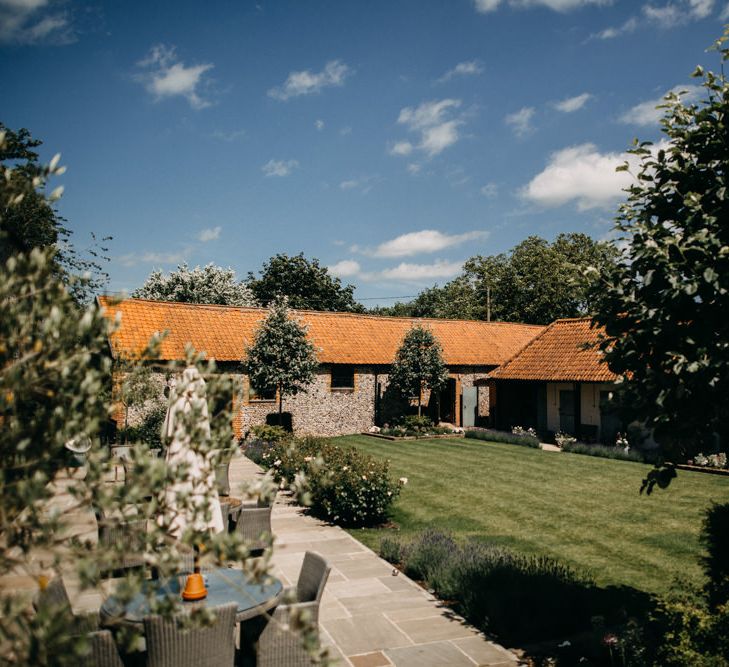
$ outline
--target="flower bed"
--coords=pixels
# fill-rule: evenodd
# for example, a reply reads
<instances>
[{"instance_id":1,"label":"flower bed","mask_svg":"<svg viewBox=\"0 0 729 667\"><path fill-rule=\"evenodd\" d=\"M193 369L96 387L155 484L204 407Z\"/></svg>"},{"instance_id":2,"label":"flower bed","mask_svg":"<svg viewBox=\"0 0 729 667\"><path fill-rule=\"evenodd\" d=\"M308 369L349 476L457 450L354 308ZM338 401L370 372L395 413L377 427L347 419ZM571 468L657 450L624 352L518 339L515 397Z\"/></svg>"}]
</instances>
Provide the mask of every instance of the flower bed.
<instances>
[{"instance_id":1,"label":"flower bed","mask_svg":"<svg viewBox=\"0 0 729 667\"><path fill-rule=\"evenodd\" d=\"M523 434L515 433L510 433L488 429L469 429L465 434L465 438L472 438L486 441L511 444L533 448L537 449L541 448L539 439L527 432Z\"/></svg>"},{"instance_id":2,"label":"flower bed","mask_svg":"<svg viewBox=\"0 0 729 667\"><path fill-rule=\"evenodd\" d=\"M310 437L272 443L265 448L255 444L249 448L244 446L244 453L255 462L272 471L275 481L286 484L292 484L300 470L305 473L311 500L310 510L314 515L344 526L373 526L385 521L392 503L398 496L407 479L391 480L389 473L389 461L380 460L363 453L352 447L339 447L324 440Z\"/></svg>"}]
</instances>

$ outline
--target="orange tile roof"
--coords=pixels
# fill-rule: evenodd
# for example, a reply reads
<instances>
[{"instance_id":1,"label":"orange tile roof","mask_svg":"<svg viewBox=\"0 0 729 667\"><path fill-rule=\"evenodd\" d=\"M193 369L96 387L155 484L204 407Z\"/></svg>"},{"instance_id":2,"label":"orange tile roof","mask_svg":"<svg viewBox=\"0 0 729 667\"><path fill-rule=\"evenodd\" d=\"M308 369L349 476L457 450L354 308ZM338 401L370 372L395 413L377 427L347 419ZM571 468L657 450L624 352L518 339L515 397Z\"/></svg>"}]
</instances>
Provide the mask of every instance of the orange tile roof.
<instances>
[{"instance_id":1,"label":"orange tile roof","mask_svg":"<svg viewBox=\"0 0 729 667\"><path fill-rule=\"evenodd\" d=\"M555 321L534 338L521 350L497 369L490 374L491 378L503 380L613 382L617 376L609 370L598 349L593 348L585 349L585 344L595 343L602 329L593 327L590 317L578 319L563 319Z\"/></svg>"},{"instance_id":2,"label":"orange tile roof","mask_svg":"<svg viewBox=\"0 0 729 667\"><path fill-rule=\"evenodd\" d=\"M542 331L545 327L510 323L430 319L399 318L357 314L308 311L294 311L294 315L309 327L309 338L319 350L318 357L321 363L390 364L406 332L416 323L429 326L442 344L445 362L449 365L497 365L502 363ZM161 359L166 360L184 359L184 344L189 343L217 361L238 361L243 357L245 345L253 343L254 331L268 312L264 309L178 303L132 299L120 301L100 296L99 301L104 308L106 317L113 321L119 314L121 327L110 336L112 354L139 354L155 332L169 332L161 347Z\"/></svg>"}]
</instances>

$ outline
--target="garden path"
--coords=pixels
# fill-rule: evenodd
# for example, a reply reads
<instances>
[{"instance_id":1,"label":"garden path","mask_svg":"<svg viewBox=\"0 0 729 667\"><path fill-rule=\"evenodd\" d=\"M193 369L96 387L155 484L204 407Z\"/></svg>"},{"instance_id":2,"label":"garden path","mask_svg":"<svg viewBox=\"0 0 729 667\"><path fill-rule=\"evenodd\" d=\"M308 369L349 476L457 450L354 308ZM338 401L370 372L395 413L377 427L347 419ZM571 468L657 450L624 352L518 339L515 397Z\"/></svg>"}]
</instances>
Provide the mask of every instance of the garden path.
<instances>
[{"instance_id":1,"label":"garden path","mask_svg":"<svg viewBox=\"0 0 729 667\"><path fill-rule=\"evenodd\" d=\"M305 514L287 498L280 494L273 511L272 524L275 540L273 561L275 574L287 585L295 584L305 551L310 550L320 553L332 564L332 570L322 602L320 621L322 640L339 665L350 667L475 667L515 667L518 661L514 654L487 639L414 582L387 563L341 528L324 523ZM232 460L230 472L231 492L234 496L241 483L263 473L261 469L247 458L240 456Z\"/></svg>"}]
</instances>

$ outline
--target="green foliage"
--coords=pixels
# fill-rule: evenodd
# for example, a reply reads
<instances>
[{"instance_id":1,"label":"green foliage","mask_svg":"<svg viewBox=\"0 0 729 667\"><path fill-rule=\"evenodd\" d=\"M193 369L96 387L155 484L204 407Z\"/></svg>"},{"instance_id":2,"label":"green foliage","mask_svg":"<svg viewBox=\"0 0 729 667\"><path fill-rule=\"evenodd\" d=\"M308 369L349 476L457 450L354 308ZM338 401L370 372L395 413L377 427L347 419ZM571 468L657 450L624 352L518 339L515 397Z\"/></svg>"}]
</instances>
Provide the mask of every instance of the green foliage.
<instances>
[{"instance_id":1,"label":"green foliage","mask_svg":"<svg viewBox=\"0 0 729 667\"><path fill-rule=\"evenodd\" d=\"M96 238L92 233L92 245L87 251L87 255L80 254L74 247L70 240L72 232L66 227L64 218L59 215L52 204L61 195L63 188L57 188L49 198L45 196L43 189L49 176L63 174L66 168L58 166L60 156L56 156L51 167L43 167L39 162L36 150L43 142L33 138L26 128L14 131L0 123L0 174L6 180L2 187L13 190L15 200L11 206L4 207L0 220L0 263L4 264L15 253L29 254L33 248L47 248L55 251L49 256L54 274L66 284L77 301L87 302L106 285L109 278L99 262L109 260L105 255L109 249L96 242ZM103 238L101 244L111 239Z\"/></svg>"},{"instance_id":2,"label":"green foliage","mask_svg":"<svg viewBox=\"0 0 729 667\"><path fill-rule=\"evenodd\" d=\"M587 267L595 267L601 272L615 265L618 254L616 248L610 243L596 241L582 233L560 234L552 243L537 236L530 236L505 254L472 257L465 263L463 274L441 287L427 288L408 304L398 303L391 307L376 309L379 314L400 316L509 321L539 324L547 324L558 318L583 316L594 311L601 292L593 289L595 275L584 275Z\"/></svg>"},{"instance_id":3,"label":"green foliage","mask_svg":"<svg viewBox=\"0 0 729 667\"><path fill-rule=\"evenodd\" d=\"M600 345L609 367L623 379L618 395L627 418L644 422L663 446L669 460L681 462L701 451L713 451L719 438L723 444L729 441L729 322L729 197L726 165L729 160L729 137L728 133L729 85L726 78L698 68L694 75L703 78L704 98L699 104L685 104L672 92L665 99L662 127L665 138L660 145L636 142L631 152L641 165L615 224L626 249L621 262L604 276L599 288L604 293L595 321L605 327L606 337ZM729 59L729 50L721 46L722 61Z\"/></svg>"},{"instance_id":4,"label":"green foliage","mask_svg":"<svg viewBox=\"0 0 729 667\"><path fill-rule=\"evenodd\" d=\"M120 430L118 434L118 441L125 443L143 443L152 448L159 449L163 446L162 433L162 427L166 416L167 408L165 404L159 403L149 409L139 423Z\"/></svg>"},{"instance_id":5,"label":"green foliage","mask_svg":"<svg viewBox=\"0 0 729 667\"><path fill-rule=\"evenodd\" d=\"M438 427L434 425L432 420L427 415L408 415L395 420L395 423L391 428L386 425L379 431L383 435L400 437L409 436L420 437L432 435L445 435L453 432L449 427Z\"/></svg>"},{"instance_id":6,"label":"green foliage","mask_svg":"<svg viewBox=\"0 0 729 667\"><path fill-rule=\"evenodd\" d=\"M265 262L258 278L250 271L248 275L247 283L257 301L266 307L282 297L287 297L290 307L297 309L305 309L325 311L363 312L363 308L353 297L354 285L342 286L340 279L330 275L328 269L320 265L318 259L307 260L301 253L291 257L285 254L278 254Z\"/></svg>"},{"instance_id":7,"label":"green foliage","mask_svg":"<svg viewBox=\"0 0 729 667\"><path fill-rule=\"evenodd\" d=\"M712 608L729 604L729 503L715 504L706 512L703 526L702 541L707 553L703 561L707 581L705 589L707 599Z\"/></svg>"},{"instance_id":8,"label":"green foliage","mask_svg":"<svg viewBox=\"0 0 729 667\"><path fill-rule=\"evenodd\" d=\"M527 434L525 435L520 435L505 432L486 429L470 429L465 432L465 437L479 440L512 444L538 449L540 448L540 444L539 439Z\"/></svg>"},{"instance_id":9,"label":"green foliage","mask_svg":"<svg viewBox=\"0 0 729 667\"><path fill-rule=\"evenodd\" d=\"M614 447L597 444L588 444L577 442L572 443L567 443L562 446L562 450L569 453L586 455L603 458L636 462L642 463L645 462L645 457L640 451L633 449L626 451L621 447Z\"/></svg>"},{"instance_id":10,"label":"green foliage","mask_svg":"<svg viewBox=\"0 0 729 667\"><path fill-rule=\"evenodd\" d=\"M448 381L448 371L442 357L442 347L432 331L421 326L413 326L406 334L397 352L388 377L388 385L398 392L405 398L416 396L418 401L418 414L420 417L421 411L422 392L426 390L437 391Z\"/></svg>"},{"instance_id":11,"label":"green foliage","mask_svg":"<svg viewBox=\"0 0 729 667\"><path fill-rule=\"evenodd\" d=\"M188 462L170 463L153 456L146 447L131 448L134 477L125 484L109 484L114 473L107 448L101 445L100 434L110 415L111 362L107 347L111 326L96 305L80 306L60 277L53 248L34 248L28 253L14 253L0 265L0 492L3 500L0 515L0 569L17 577L18 582L37 582L36 592L6 587L0 599L0 632L3 660L19 666L79 665L79 656L88 648L86 635L79 635L79 623L69 613L44 605L34 614L28 603L28 593L41 592L49 577L62 576L78 583L80 594L90 590L106 595L100 585L103 572L113 569L131 549L162 578L178 573L194 545L200 545L202 567L238 562L252 582L268 575L268 561L252 563L247 545L239 535L187 529L179 538L170 530L173 517L186 514L189 527L208 520L213 510L208 493L167 493L176 484L195 484ZM186 397L186 408L179 411L176 435L207 461L232 443L231 380L189 349L185 364L196 367L208 385L188 384L183 376L176 384L174 399ZM123 605L140 593L147 596L151 612L170 616L181 611L177 594L155 600L152 587L143 585L149 571L131 571L115 587L115 597ZM8 174L4 165L0 186L0 223L23 199L26 184ZM125 538L110 541L89 539L86 518L96 511L100 529L124 521ZM83 469L68 470L66 445L90 445ZM206 401L226 407L215 413L209 427L202 418ZM142 358L153 358L159 341L153 340ZM175 376L183 369L176 363L162 368ZM206 614L195 614L193 622L205 622ZM51 165L41 170L46 177L55 171ZM304 624L304 636L311 635L311 624ZM297 491L306 481L299 476Z\"/></svg>"},{"instance_id":12,"label":"green foliage","mask_svg":"<svg viewBox=\"0 0 729 667\"><path fill-rule=\"evenodd\" d=\"M191 270L184 263L165 275L159 270L153 271L142 286L133 292L132 296L136 298L189 303L225 305L247 307L254 307L258 304L250 289L245 282L236 280L235 271L231 268L222 268L211 263L203 267L197 266Z\"/></svg>"},{"instance_id":13,"label":"green foliage","mask_svg":"<svg viewBox=\"0 0 729 667\"><path fill-rule=\"evenodd\" d=\"M386 520L391 505L398 496L404 481L393 482L389 476L389 463L366 455L354 448L341 448L325 440L313 438L289 441L280 441L260 453L259 463L271 469L275 481L294 482L299 471L304 471L307 477L311 508L311 512L323 519L345 526L370 526L379 524ZM260 452L254 449L253 456L258 456Z\"/></svg>"},{"instance_id":14,"label":"green foliage","mask_svg":"<svg viewBox=\"0 0 729 667\"><path fill-rule=\"evenodd\" d=\"M279 415L282 411L283 396L294 395L313 382L318 363L314 346L307 338L307 328L290 317L285 299L275 301L270 307L268 315L256 331L252 347L246 347L245 370L254 386L263 388L272 387L277 388L279 399Z\"/></svg>"},{"instance_id":15,"label":"green foliage","mask_svg":"<svg viewBox=\"0 0 729 667\"><path fill-rule=\"evenodd\" d=\"M283 428L279 426L273 426L266 424L260 424L251 427L250 432L252 438L261 441L268 443L276 443L280 441L289 439L292 435Z\"/></svg>"}]
</instances>

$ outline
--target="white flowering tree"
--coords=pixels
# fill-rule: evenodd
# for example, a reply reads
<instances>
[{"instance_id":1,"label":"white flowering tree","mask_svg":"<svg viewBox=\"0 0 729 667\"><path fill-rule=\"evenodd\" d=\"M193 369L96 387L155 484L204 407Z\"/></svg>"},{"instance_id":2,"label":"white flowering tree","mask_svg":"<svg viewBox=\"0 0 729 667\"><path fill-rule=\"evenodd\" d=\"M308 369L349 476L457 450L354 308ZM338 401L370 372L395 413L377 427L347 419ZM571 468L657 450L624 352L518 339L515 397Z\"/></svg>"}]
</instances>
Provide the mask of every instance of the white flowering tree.
<instances>
[{"instance_id":1,"label":"white flowering tree","mask_svg":"<svg viewBox=\"0 0 729 667\"><path fill-rule=\"evenodd\" d=\"M138 298L189 303L212 304L246 307L254 307L258 305L252 292L245 282L236 280L235 271L231 268L224 268L211 263L203 267L197 266L191 270L183 263L175 270L165 274L160 270L153 271L142 286L133 292L132 296Z\"/></svg>"},{"instance_id":2,"label":"white flowering tree","mask_svg":"<svg viewBox=\"0 0 729 667\"><path fill-rule=\"evenodd\" d=\"M276 388L278 395L279 420L282 412L283 396L295 395L313 382L318 362L314 345L307 339L307 329L290 316L286 300L278 299L272 305L267 316L255 333L253 345L246 348L245 369L253 386L262 389Z\"/></svg>"}]
</instances>

